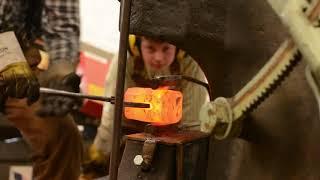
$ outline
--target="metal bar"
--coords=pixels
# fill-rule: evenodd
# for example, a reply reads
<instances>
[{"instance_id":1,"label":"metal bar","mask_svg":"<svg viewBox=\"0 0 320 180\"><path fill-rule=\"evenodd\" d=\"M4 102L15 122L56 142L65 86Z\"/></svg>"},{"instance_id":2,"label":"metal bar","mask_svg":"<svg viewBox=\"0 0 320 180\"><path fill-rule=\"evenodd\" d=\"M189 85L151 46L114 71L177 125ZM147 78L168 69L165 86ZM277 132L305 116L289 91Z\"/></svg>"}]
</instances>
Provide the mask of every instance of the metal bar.
<instances>
[{"instance_id":1,"label":"metal bar","mask_svg":"<svg viewBox=\"0 0 320 180\"><path fill-rule=\"evenodd\" d=\"M40 90L41 93L45 94L49 94L63 96L72 97L85 98L95 100L103 101L108 102L112 102L114 98L110 97L96 96L92 95L88 95L77 93L70 92L66 91L53 89L41 87Z\"/></svg>"},{"instance_id":2,"label":"metal bar","mask_svg":"<svg viewBox=\"0 0 320 180\"><path fill-rule=\"evenodd\" d=\"M207 82L204 82L189 76L181 75L159 75L154 77L153 80L157 81L157 86L162 85L162 86L164 85L165 87L166 83L175 82L183 79L184 80L192 82L202 86L205 87L209 95L211 101L213 101L212 92L210 86Z\"/></svg>"},{"instance_id":3,"label":"metal bar","mask_svg":"<svg viewBox=\"0 0 320 180\"><path fill-rule=\"evenodd\" d=\"M196 79L188 76L182 76L183 79L189 81L200 85L206 88L207 91L209 95L210 101L213 101L212 93L210 85L207 83Z\"/></svg>"},{"instance_id":4,"label":"metal bar","mask_svg":"<svg viewBox=\"0 0 320 180\"><path fill-rule=\"evenodd\" d=\"M56 95L60 96L73 97L90 99L95 100L107 102L110 102L111 104L115 104L115 98L113 97L96 96L92 95L87 95L79 93L75 93L61 90L59 90L48 88L41 87L40 90L41 93L46 94ZM150 104L143 103L129 102L124 102L124 106L126 107L143 108L150 108Z\"/></svg>"},{"instance_id":5,"label":"metal bar","mask_svg":"<svg viewBox=\"0 0 320 180\"><path fill-rule=\"evenodd\" d=\"M119 149L120 151L121 126L123 110L124 87L126 67L128 41L130 16L131 4L131 0L121 0L121 4L120 29L120 41L119 45L118 64L118 68L116 88L115 111L113 131L112 147L110 165L109 172L110 176L110 180L117 180L118 172L118 166L120 158L120 154Z\"/></svg>"},{"instance_id":6,"label":"metal bar","mask_svg":"<svg viewBox=\"0 0 320 180\"><path fill-rule=\"evenodd\" d=\"M183 175L184 177L184 166L183 168L184 161L183 163L184 157L184 148L183 144L178 144L176 147L176 180L182 180L184 179Z\"/></svg>"},{"instance_id":7,"label":"metal bar","mask_svg":"<svg viewBox=\"0 0 320 180\"><path fill-rule=\"evenodd\" d=\"M128 102L124 102L124 106L126 107L141 108L150 108L150 104L142 103Z\"/></svg>"}]
</instances>

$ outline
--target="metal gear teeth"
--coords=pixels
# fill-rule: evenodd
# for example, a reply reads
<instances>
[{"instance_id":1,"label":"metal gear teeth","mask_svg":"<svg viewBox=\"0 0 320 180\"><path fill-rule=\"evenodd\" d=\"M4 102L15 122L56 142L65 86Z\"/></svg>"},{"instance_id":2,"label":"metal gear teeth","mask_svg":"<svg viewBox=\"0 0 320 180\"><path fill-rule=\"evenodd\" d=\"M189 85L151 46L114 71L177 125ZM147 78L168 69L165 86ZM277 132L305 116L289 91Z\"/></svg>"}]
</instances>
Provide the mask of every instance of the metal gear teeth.
<instances>
[{"instance_id":1,"label":"metal gear teeth","mask_svg":"<svg viewBox=\"0 0 320 180\"><path fill-rule=\"evenodd\" d=\"M255 98L250 104L250 105L243 110L243 114L251 113L253 111L266 99L272 94L275 89L281 85L281 84L294 68L300 61L302 59L302 55L299 50L293 55L293 57L289 62L289 64L287 64L285 69L283 69L281 73L277 75L277 77L267 88L262 91L260 95Z\"/></svg>"}]
</instances>

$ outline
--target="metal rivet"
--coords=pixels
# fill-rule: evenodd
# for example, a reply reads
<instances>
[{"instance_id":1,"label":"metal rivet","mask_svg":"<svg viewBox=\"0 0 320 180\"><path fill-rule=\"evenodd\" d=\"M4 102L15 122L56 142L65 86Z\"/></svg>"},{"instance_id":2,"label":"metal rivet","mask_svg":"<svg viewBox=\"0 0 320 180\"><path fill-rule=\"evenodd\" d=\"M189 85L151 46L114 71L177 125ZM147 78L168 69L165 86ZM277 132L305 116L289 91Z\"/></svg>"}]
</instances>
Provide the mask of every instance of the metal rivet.
<instances>
[{"instance_id":1,"label":"metal rivet","mask_svg":"<svg viewBox=\"0 0 320 180\"><path fill-rule=\"evenodd\" d=\"M135 159L133 160L135 165L140 166L142 164L143 160L143 159L142 155L137 155L133 158Z\"/></svg>"}]
</instances>

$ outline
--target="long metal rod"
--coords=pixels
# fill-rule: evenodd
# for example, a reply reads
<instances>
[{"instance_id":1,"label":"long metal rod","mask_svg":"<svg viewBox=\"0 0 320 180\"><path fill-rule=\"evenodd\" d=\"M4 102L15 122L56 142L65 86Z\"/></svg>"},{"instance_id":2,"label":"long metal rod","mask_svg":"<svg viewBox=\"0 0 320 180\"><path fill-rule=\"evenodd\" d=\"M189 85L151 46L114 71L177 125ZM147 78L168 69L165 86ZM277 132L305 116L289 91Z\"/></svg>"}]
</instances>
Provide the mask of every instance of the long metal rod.
<instances>
[{"instance_id":1,"label":"long metal rod","mask_svg":"<svg viewBox=\"0 0 320 180\"><path fill-rule=\"evenodd\" d=\"M75 97L79 98L96 100L100 101L109 102L112 104L115 104L115 98L113 97L98 96L92 95L88 95L79 93L75 93L61 90L54 89L41 87L39 91L43 94L48 94L62 96L71 97ZM126 107L145 108L150 108L150 104L143 103L129 102L124 102L124 106Z\"/></svg>"},{"instance_id":2,"label":"long metal rod","mask_svg":"<svg viewBox=\"0 0 320 180\"><path fill-rule=\"evenodd\" d=\"M209 84L205 82L199 80L189 76L181 75L159 75L161 76L156 76L152 79L159 82L158 83L157 85L166 85L166 82L174 82L182 79L188 81L195 83L204 87L205 87L209 95L211 101L213 101L212 92Z\"/></svg>"},{"instance_id":3,"label":"long metal rod","mask_svg":"<svg viewBox=\"0 0 320 180\"><path fill-rule=\"evenodd\" d=\"M120 41L119 45L118 64L118 68L116 88L115 111L113 131L112 147L110 165L109 172L110 176L110 180L117 180L118 174L118 168L120 157L120 152L121 126L123 110L123 100L124 92L125 74L126 70L127 52L128 42L129 28L130 16L131 4L131 0L121 0L121 4L120 29Z\"/></svg>"},{"instance_id":4,"label":"long metal rod","mask_svg":"<svg viewBox=\"0 0 320 180\"><path fill-rule=\"evenodd\" d=\"M62 96L72 97L85 98L95 100L103 101L112 103L113 100L114 102L114 98L110 97L98 96L91 95L87 95L83 94L70 92L61 90L59 90L48 88L41 87L40 89L40 93L45 94L57 95Z\"/></svg>"}]
</instances>

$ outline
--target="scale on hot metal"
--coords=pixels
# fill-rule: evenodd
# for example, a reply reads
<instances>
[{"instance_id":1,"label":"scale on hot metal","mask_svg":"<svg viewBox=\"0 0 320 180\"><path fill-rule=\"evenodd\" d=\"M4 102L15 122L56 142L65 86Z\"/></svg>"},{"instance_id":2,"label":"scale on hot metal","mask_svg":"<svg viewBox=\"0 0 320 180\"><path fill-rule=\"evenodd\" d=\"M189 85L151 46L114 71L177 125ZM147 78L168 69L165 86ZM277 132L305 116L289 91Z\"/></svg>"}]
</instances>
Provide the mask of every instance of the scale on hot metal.
<instances>
[{"instance_id":1,"label":"scale on hot metal","mask_svg":"<svg viewBox=\"0 0 320 180\"><path fill-rule=\"evenodd\" d=\"M208 143L208 134L202 133L198 131L187 131L179 130L177 126L182 118L182 112L183 96L181 92L169 89L161 85L166 84L170 84L171 81L175 81L184 78L181 76L170 76L166 77L158 77L158 89L136 87L132 88L128 88L124 95L124 114L127 119L125 124L130 124L134 126L135 122L143 122L145 126L143 133L131 134L126 136L126 144L119 168L118 179L122 180L133 179L154 179L165 180L196 179L205 179L206 175ZM41 88L41 92L49 94L86 98L105 101L114 104L115 98L111 97L93 96L45 88Z\"/></svg>"},{"instance_id":2,"label":"scale on hot metal","mask_svg":"<svg viewBox=\"0 0 320 180\"><path fill-rule=\"evenodd\" d=\"M134 120L148 123L143 133L131 134L126 136L126 144L119 168L118 179L122 180L129 179L157 179L162 180L199 179L205 179L206 175L208 140L208 135L197 131L188 131L178 130L177 125L181 120L182 116L182 106L183 96L181 92L167 89L158 89L154 90L150 88L129 88L126 92L124 98L126 102L142 103L151 105L147 108L125 107L124 112L126 118L130 121Z\"/></svg>"}]
</instances>

